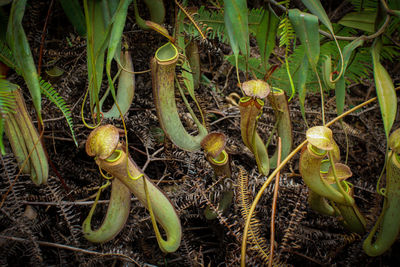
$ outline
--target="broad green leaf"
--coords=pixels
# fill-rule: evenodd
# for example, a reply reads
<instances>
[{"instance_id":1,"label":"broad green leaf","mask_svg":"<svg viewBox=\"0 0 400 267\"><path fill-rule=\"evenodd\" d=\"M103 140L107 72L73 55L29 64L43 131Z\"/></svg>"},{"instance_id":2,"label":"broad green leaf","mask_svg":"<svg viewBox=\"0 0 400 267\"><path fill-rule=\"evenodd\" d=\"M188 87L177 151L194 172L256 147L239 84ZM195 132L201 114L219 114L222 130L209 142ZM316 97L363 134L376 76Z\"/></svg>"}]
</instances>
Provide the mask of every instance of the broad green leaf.
<instances>
[{"instance_id":1,"label":"broad green leaf","mask_svg":"<svg viewBox=\"0 0 400 267\"><path fill-rule=\"evenodd\" d=\"M327 27L329 31L333 34L333 28L331 23L326 13L319 0L302 0L303 3L311 12L312 13L317 16L322 23Z\"/></svg>"},{"instance_id":2,"label":"broad green leaf","mask_svg":"<svg viewBox=\"0 0 400 267\"><path fill-rule=\"evenodd\" d=\"M337 109L337 113L338 115L342 114L344 110L345 98L346 91L345 86L345 80L344 75L351 56L353 52L357 47L361 46L364 42L364 41L361 37L354 40L350 43L345 46L343 50L343 58L344 62L343 67L343 74L339 79L335 86L336 105ZM340 63L339 66L341 65Z\"/></svg>"},{"instance_id":3,"label":"broad green leaf","mask_svg":"<svg viewBox=\"0 0 400 267\"><path fill-rule=\"evenodd\" d=\"M371 33L375 31L374 27L376 16L376 12L364 11L360 11L362 12L352 12L345 15L338 23L344 26L345 26L365 31Z\"/></svg>"},{"instance_id":4,"label":"broad green leaf","mask_svg":"<svg viewBox=\"0 0 400 267\"><path fill-rule=\"evenodd\" d=\"M320 53L319 31L318 18L311 14L302 12L297 9L290 9L289 12L289 18L301 42L305 47L307 56L309 60L312 67L316 69L316 68Z\"/></svg>"},{"instance_id":5,"label":"broad green leaf","mask_svg":"<svg viewBox=\"0 0 400 267\"><path fill-rule=\"evenodd\" d=\"M224 3L224 20L225 24L228 34L230 42L231 47L236 59L236 64L238 61L238 56L240 51L247 58L249 55L249 41L248 18L248 12L246 0L225 0Z\"/></svg>"},{"instance_id":6,"label":"broad green leaf","mask_svg":"<svg viewBox=\"0 0 400 267\"><path fill-rule=\"evenodd\" d=\"M297 82L296 87L298 91L299 97L300 108L302 116L307 126L307 123L305 111L305 106L306 88L306 84L308 73L308 67L309 61L307 55L304 55L302 63L296 74L297 78L296 77Z\"/></svg>"},{"instance_id":7,"label":"broad green leaf","mask_svg":"<svg viewBox=\"0 0 400 267\"><path fill-rule=\"evenodd\" d=\"M387 139L389 136L389 134L396 116L397 108L397 98L392 79L391 78L386 70L380 62L380 51L382 46L382 42L380 38L374 41L372 48L373 67L374 77L377 95L381 111L385 132Z\"/></svg>"},{"instance_id":8,"label":"broad green leaf","mask_svg":"<svg viewBox=\"0 0 400 267\"><path fill-rule=\"evenodd\" d=\"M268 5L268 9L265 10L263 17L257 30L256 38L258 46L260 50L260 57L263 63L264 70L267 70L268 62L269 57L272 51L275 46L275 41L279 19L273 10Z\"/></svg>"}]
</instances>

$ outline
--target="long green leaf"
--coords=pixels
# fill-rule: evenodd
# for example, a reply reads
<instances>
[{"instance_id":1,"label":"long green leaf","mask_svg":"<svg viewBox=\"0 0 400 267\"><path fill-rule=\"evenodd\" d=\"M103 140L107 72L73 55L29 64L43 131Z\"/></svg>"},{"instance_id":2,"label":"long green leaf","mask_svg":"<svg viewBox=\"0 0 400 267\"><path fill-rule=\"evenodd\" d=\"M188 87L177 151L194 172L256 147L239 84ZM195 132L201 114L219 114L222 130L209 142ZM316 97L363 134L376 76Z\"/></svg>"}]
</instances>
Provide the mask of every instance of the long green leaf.
<instances>
[{"instance_id":1,"label":"long green leaf","mask_svg":"<svg viewBox=\"0 0 400 267\"><path fill-rule=\"evenodd\" d=\"M391 78L386 70L380 62L380 51L382 46L382 42L380 38L374 41L372 48L373 67L374 77L377 95L381 111L385 132L387 139L389 136L389 134L396 116L397 108L397 99L393 83Z\"/></svg>"},{"instance_id":2,"label":"long green leaf","mask_svg":"<svg viewBox=\"0 0 400 267\"><path fill-rule=\"evenodd\" d=\"M9 20L7 32L6 36L7 38L7 42L12 51L17 63L18 67L20 70L30 92L33 102L34 106L36 110L39 121L42 123L41 108L41 94L40 90L39 79L36 68L30 48L29 44L22 26L22 20L25 10L26 0L15 0L12 5Z\"/></svg>"},{"instance_id":3,"label":"long green leaf","mask_svg":"<svg viewBox=\"0 0 400 267\"><path fill-rule=\"evenodd\" d=\"M306 48L306 54L312 67L316 70L316 68L320 53L319 31L318 18L311 14L302 12L297 9L290 9L289 12L289 18L301 42Z\"/></svg>"},{"instance_id":4,"label":"long green leaf","mask_svg":"<svg viewBox=\"0 0 400 267\"><path fill-rule=\"evenodd\" d=\"M111 64L114 57L116 57L119 62L119 53L117 56L116 51L121 49L120 44L123 31L125 24L126 19L129 5L133 0L121 0L113 16L112 21L112 25L110 29L111 33L110 32L110 37L108 41L108 45L106 61L106 72L109 84L114 101L116 101L116 94L115 89L111 75Z\"/></svg>"},{"instance_id":5,"label":"long green leaf","mask_svg":"<svg viewBox=\"0 0 400 267\"><path fill-rule=\"evenodd\" d=\"M84 3L84 9L86 22L87 38L87 56L89 88L90 104L90 109L92 112L95 105L97 108L96 112L99 120L100 120L100 116L99 93L103 75L105 50L106 48L105 44L109 37L106 31L106 26L110 21L104 21L103 10L101 1L85 0Z\"/></svg>"},{"instance_id":6,"label":"long green leaf","mask_svg":"<svg viewBox=\"0 0 400 267\"><path fill-rule=\"evenodd\" d=\"M308 73L308 67L309 61L307 55L304 55L302 63L298 70L296 74L296 78L297 82L296 87L298 91L299 97L300 108L302 116L307 126L307 121L305 111L305 100L307 91L306 84Z\"/></svg>"},{"instance_id":7,"label":"long green leaf","mask_svg":"<svg viewBox=\"0 0 400 267\"><path fill-rule=\"evenodd\" d=\"M248 18L248 12L246 0L225 0L224 3L224 19L230 42L231 47L235 56L237 63L239 52L240 52L248 57L249 53L249 41Z\"/></svg>"},{"instance_id":8,"label":"long green leaf","mask_svg":"<svg viewBox=\"0 0 400 267\"><path fill-rule=\"evenodd\" d=\"M319 0L302 0L303 3L311 12L312 13L317 16L322 23L327 27L329 31L333 34L333 28L331 23L326 13Z\"/></svg>"},{"instance_id":9,"label":"long green leaf","mask_svg":"<svg viewBox=\"0 0 400 267\"><path fill-rule=\"evenodd\" d=\"M269 57L272 51L275 46L275 41L279 19L273 10L269 7L265 11L263 17L257 30L256 38L258 46L260 50L260 55L263 65L264 69L267 70L268 62Z\"/></svg>"}]
</instances>

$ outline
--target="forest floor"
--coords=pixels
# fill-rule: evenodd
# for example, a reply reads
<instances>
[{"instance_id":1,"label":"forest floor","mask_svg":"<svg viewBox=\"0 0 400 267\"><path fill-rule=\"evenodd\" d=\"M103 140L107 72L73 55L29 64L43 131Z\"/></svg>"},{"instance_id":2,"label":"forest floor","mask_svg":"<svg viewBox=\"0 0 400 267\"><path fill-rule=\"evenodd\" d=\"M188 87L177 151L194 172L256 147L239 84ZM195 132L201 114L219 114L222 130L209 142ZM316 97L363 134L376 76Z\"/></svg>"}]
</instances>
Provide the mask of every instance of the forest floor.
<instances>
[{"instance_id":1,"label":"forest floor","mask_svg":"<svg viewBox=\"0 0 400 267\"><path fill-rule=\"evenodd\" d=\"M88 106L83 100L87 86L86 38L79 37L68 23L57 1L51 13L44 45L43 72L57 66L64 71L63 75L50 81L71 108L79 147L75 146L68 127L60 111L47 99L43 98L44 137L49 157L65 183L64 186L52 168L48 183L39 187L33 185L29 177L22 175L14 184L1 210L0 217L0 236L7 236L11 239L0 238L0 266L134 266L133 260L142 266L238 266L244 221L237 196L239 187L238 174L240 167L247 171L251 201L267 177L259 175L254 157L241 140L239 108L225 98L233 93L241 94L233 68L223 57L231 52L230 47L216 40L199 41L202 72L213 84L213 88L202 84L196 93L200 106L206 115L209 132L223 132L227 137L227 150L231 156L232 176L231 182L234 186L234 201L227 212L215 220L206 220L203 209L219 195L220 185L215 185L213 171L201 151L189 153L179 149L159 134L160 127L152 97L152 83L150 72L135 75L135 95L133 103L125 119L128 132L130 155L145 172L168 196L179 214L183 231L181 246L175 253L164 254L159 250L148 213L140 202L133 198L130 215L125 227L117 237L104 244L92 244L83 237L81 226L90 209L98 189L104 182L93 159L85 153L85 143L90 131L83 125L80 114L81 106L84 105L86 121L91 121ZM307 200L308 191L299 174L299 154L281 171L275 229L276 236L275 253L282 263L297 266L333 265L338 266L387 266L400 261L400 247L398 242L384 255L373 258L366 255L361 248L364 237L348 232L336 218L319 215L308 207ZM357 204L367 220L369 230L380 213L382 199L375 191L376 182L383 167L386 141L377 101L347 116L344 121L349 143L348 163L354 175L349 180L354 186L354 193ZM165 39L156 33L139 29L134 22L133 12L130 12L124 32L124 38L131 52L135 71L150 70L150 61L158 47L165 43ZM23 20L36 62L39 54L41 34L48 7L45 1L38 1L37 6L28 8ZM272 199L274 186L270 185L267 189L257 207L259 234L269 244ZM306 128L296 96L289 104L293 128L294 148L304 140ZM1 196L9 188L18 170L11 152L2 158L0 186ZM374 96L373 80L351 86L346 102L354 106ZM306 113L309 126L322 125L319 93L308 94L306 101ZM258 132L266 142L274 124L273 110L267 103L259 123ZM325 92L326 121L336 117L334 92ZM339 123L330 127L345 159L346 138ZM184 107L182 100L176 97L182 120L189 131L195 133L196 129ZM103 201L97 208L94 224L99 226L107 208L107 201ZM16 73L8 78L22 87L28 106L32 107L24 82ZM248 266L264 265L255 251L248 251ZM121 120L103 121L122 128ZM102 201L109 199L110 190L105 190L101 196ZM275 150L276 139L272 139L270 153ZM173 11L166 22L173 22Z\"/></svg>"}]
</instances>

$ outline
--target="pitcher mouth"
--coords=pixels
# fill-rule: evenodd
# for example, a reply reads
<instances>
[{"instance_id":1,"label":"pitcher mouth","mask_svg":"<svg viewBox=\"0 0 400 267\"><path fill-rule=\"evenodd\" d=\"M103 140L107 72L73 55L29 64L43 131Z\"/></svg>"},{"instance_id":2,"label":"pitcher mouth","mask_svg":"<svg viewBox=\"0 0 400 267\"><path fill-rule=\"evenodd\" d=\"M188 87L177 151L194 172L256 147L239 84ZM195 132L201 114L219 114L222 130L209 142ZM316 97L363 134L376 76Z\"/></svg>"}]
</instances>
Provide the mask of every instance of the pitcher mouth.
<instances>
[{"instance_id":1,"label":"pitcher mouth","mask_svg":"<svg viewBox=\"0 0 400 267\"><path fill-rule=\"evenodd\" d=\"M169 42L158 48L155 54L155 58L158 64L162 65L166 65L175 63L178 59L179 58L179 54L177 49L175 45L174 45L170 42Z\"/></svg>"}]
</instances>

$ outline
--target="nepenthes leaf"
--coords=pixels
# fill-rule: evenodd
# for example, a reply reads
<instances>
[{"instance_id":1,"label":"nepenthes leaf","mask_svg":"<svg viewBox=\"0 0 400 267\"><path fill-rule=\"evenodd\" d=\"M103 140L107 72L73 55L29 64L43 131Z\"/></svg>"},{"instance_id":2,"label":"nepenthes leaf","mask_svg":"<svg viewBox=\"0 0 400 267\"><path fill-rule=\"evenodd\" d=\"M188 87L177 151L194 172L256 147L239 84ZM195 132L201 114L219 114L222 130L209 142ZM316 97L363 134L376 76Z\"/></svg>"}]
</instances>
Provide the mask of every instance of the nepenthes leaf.
<instances>
[{"instance_id":1,"label":"nepenthes leaf","mask_svg":"<svg viewBox=\"0 0 400 267\"><path fill-rule=\"evenodd\" d=\"M343 113L345 101L345 96L346 92L345 87L345 80L344 75L351 56L353 52L356 48L360 46L364 43L364 39L361 37L354 40L350 43L345 46L343 50L343 75L341 76L336 84L335 89L336 102L337 110L337 114L339 115Z\"/></svg>"},{"instance_id":2,"label":"nepenthes leaf","mask_svg":"<svg viewBox=\"0 0 400 267\"><path fill-rule=\"evenodd\" d=\"M381 38L374 41L371 52L372 52L374 77L377 95L381 111L385 132L387 139L391 129L394 122L397 110L397 98L392 79L391 78L386 70L380 62L380 52L382 45Z\"/></svg>"},{"instance_id":3,"label":"nepenthes leaf","mask_svg":"<svg viewBox=\"0 0 400 267\"><path fill-rule=\"evenodd\" d=\"M249 53L249 41L248 18L248 12L246 0L225 0L224 3L224 19L230 42L231 47L233 52L235 56L236 66L237 67L239 52L248 57Z\"/></svg>"},{"instance_id":4,"label":"nepenthes leaf","mask_svg":"<svg viewBox=\"0 0 400 267\"><path fill-rule=\"evenodd\" d=\"M41 94L38 75L29 44L22 25L22 19L24 15L26 0L18 0L13 2L10 13L7 31L7 42L15 58L17 65L20 70L30 92L39 121L42 123L41 110Z\"/></svg>"},{"instance_id":5,"label":"nepenthes leaf","mask_svg":"<svg viewBox=\"0 0 400 267\"><path fill-rule=\"evenodd\" d=\"M320 53L319 31L318 18L312 14L304 13L297 9L290 9L289 12L289 18L293 25L297 35L300 39L301 43L305 46L306 50L306 54L313 69L316 68Z\"/></svg>"},{"instance_id":6,"label":"nepenthes leaf","mask_svg":"<svg viewBox=\"0 0 400 267\"><path fill-rule=\"evenodd\" d=\"M333 28L331 23L326 13L319 0L302 0L303 3L311 12L312 13L317 16L322 23L327 27L329 31L333 34Z\"/></svg>"}]
</instances>

